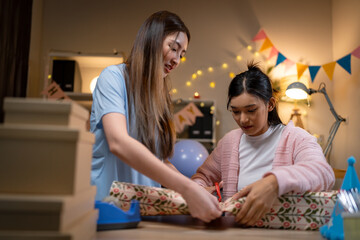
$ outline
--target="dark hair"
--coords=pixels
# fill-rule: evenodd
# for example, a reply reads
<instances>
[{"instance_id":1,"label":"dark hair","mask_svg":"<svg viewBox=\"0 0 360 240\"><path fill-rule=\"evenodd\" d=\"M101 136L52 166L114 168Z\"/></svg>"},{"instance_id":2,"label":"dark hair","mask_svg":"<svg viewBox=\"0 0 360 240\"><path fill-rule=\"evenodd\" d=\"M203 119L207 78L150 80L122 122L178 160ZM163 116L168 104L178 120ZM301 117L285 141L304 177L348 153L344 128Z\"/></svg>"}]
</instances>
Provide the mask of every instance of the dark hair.
<instances>
[{"instance_id":1,"label":"dark hair","mask_svg":"<svg viewBox=\"0 0 360 240\"><path fill-rule=\"evenodd\" d=\"M240 95L244 92L246 92L257 97L262 100L265 104L269 102L272 96L274 98L274 91L272 87L271 81L267 75L263 73L256 63L250 62L248 65L248 70L241 73L235 76L235 77L231 82L229 86L228 93L228 97L227 108L229 108L229 105L232 98ZM282 122L278 114L277 109L275 104L274 109L268 113L268 125L274 125L281 124Z\"/></svg>"},{"instance_id":2,"label":"dark hair","mask_svg":"<svg viewBox=\"0 0 360 240\"><path fill-rule=\"evenodd\" d=\"M147 18L138 31L132 50L126 62L127 70L128 75L125 75L128 98L129 103L133 103L134 109L129 107L130 115L130 119L134 116L136 121L130 120L130 127L138 129L138 134L137 139L141 142L153 153L163 159L170 157L173 153L175 141L175 129L173 121L172 104L169 92L169 81L164 81L163 74L163 42L168 35L182 32L186 34L189 42L190 38L190 32L178 15L167 11L159 11ZM131 125L135 121L136 126Z\"/></svg>"}]
</instances>

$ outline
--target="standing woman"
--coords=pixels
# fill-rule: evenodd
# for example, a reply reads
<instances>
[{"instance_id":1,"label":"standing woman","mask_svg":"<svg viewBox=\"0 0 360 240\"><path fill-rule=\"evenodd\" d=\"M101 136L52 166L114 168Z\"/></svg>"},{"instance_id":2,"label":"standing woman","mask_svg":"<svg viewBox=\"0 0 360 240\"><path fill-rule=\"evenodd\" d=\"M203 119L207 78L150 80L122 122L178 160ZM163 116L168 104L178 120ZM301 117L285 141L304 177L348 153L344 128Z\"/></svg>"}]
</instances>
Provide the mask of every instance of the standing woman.
<instances>
[{"instance_id":1,"label":"standing woman","mask_svg":"<svg viewBox=\"0 0 360 240\"><path fill-rule=\"evenodd\" d=\"M190 36L189 31L183 22L176 14L164 10L153 14L145 21L139 30L129 57L126 63L107 67L99 76L96 87L93 93L93 102L91 114L91 131L96 135L96 140L93 150L92 175L91 174L92 184L97 186L96 200L101 200L109 194L111 184L114 180L152 186L158 186L162 185L181 193L187 202L192 216L207 222L220 216L221 212L218 206L216 198L192 181L175 170L168 159L173 153L175 140L175 133L171 108L171 99L169 93L169 83L168 74L175 69L186 52Z\"/></svg>"}]
</instances>

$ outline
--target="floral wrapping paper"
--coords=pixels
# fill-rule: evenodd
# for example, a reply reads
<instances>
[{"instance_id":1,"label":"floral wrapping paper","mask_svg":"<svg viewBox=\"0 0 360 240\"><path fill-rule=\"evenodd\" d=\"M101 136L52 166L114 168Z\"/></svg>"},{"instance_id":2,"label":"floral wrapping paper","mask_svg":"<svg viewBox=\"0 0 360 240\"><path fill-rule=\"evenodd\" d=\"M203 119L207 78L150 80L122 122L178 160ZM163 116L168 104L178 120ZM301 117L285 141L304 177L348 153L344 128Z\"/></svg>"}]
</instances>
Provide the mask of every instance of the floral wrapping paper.
<instances>
[{"instance_id":1,"label":"floral wrapping paper","mask_svg":"<svg viewBox=\"0 0 360 240\"><path fill-rule=\"evenodd\" d=\"M329 221L337 198L337 190L330 192L309 192L302 194L291 192L283 195L276 201L268 214L254 225L255 227L300 230L317 230ZM140 213L144 216L167 215L183 215L190 214L186 202L180 194L170 189L145 186L122 182L114 181L110 189L110 196L117 198L117 204L121 209L125 211L129 210L131 200L137 200L140 204ZM231 213L236 216L239 212L246 198L242 198L235 200L230 198L223 202L219 203L220 207L222 211Z\"/></svg>"}]
</instances>

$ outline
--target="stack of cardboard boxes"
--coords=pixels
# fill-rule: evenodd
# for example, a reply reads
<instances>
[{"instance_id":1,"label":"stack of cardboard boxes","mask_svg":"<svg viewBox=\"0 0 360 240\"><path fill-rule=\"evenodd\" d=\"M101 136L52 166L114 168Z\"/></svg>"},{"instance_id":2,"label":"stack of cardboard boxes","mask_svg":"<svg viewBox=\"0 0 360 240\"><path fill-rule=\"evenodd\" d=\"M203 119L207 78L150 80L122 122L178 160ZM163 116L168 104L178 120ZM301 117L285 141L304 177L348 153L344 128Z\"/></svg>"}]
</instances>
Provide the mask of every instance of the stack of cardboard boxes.
<instances>
[{"instance_id":1,"label":"stack of cardboard boxes","mask_svg":"<svg viewBox=\"0 0 360 240\"><path fill-rule=\"evenodd\" d=\"M86 122L90 116L87 110L74 102L23 98L6 98L4 102L5 122L0 127L0 239L56 239L83 240L95 238L98 211L94 208L96 189L90 183L92 148L95 136L86 130Z\"/></svg>"}]
</instances>

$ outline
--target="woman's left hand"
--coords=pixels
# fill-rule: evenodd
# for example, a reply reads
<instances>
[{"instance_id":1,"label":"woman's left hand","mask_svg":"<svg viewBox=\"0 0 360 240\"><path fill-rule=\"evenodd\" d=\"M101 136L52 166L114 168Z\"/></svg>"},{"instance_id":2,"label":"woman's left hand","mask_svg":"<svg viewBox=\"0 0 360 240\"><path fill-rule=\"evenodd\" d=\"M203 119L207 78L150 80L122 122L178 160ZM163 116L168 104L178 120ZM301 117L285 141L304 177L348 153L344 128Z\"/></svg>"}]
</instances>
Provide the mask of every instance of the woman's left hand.
<instances>
[{"instance_id":1,"label":"woman's left hand","mask_svg":"<svg viewBox=\"0 0 360 240\"><path fill-rule=\"evenodd\" d=\"M245 187L240 191L233 196L235 200L246 196L245 202L240 211L236 217L236 221L243 225L250 226L254 225L254 224L268 213L273 204L278 196L278 184L277 179L275 175L271 174L262 179L257 181L252 184Z\"/></svg>"}]
</instances>

